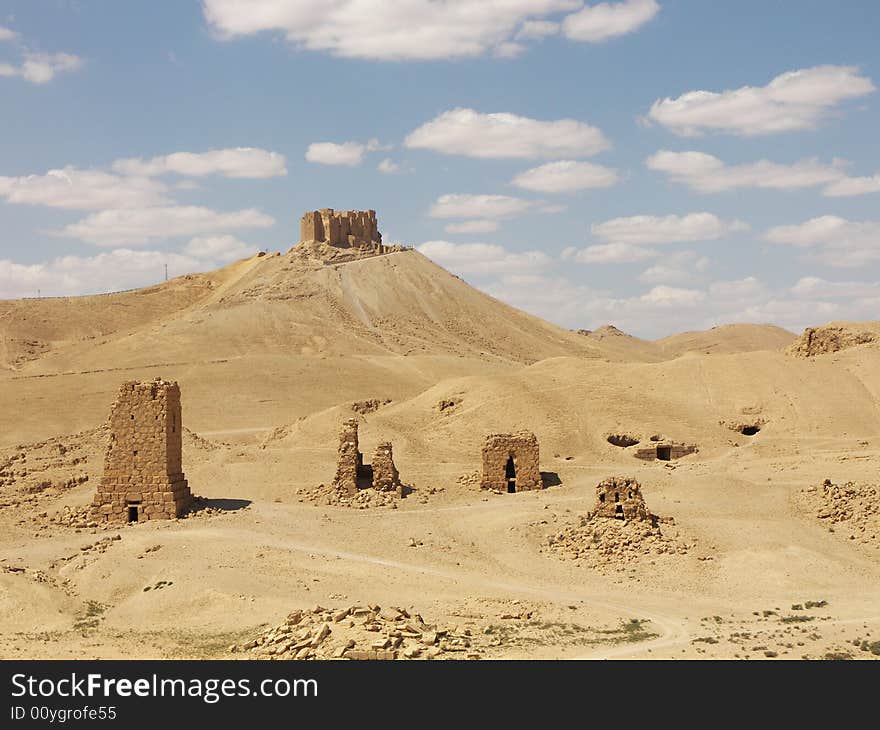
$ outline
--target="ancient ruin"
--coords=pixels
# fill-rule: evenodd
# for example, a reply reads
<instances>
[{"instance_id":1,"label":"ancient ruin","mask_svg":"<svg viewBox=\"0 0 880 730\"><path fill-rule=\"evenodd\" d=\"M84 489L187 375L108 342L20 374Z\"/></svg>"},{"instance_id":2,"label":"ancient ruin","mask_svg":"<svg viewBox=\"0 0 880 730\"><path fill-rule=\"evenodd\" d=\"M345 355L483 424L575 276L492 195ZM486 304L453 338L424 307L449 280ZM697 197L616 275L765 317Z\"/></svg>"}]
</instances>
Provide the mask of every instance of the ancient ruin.
<instances>
[{"instance_id":1,"label":"ancient ruin","mask_svg":"<svg viewBox=\"0 0 880 730\"><path fill-rule=\"evenodd\" d=\"M696 444L686 444L670 442L660 442L639 449L633 454L636 458L644 460L655 460L668 461L680 458L689 454L694 453L698 450Z\"/></svg>"},{"instance_id":2,"label":"ancient ruin","mask_svg":"<svg viewBox=\"0 0 880 730\"><path fill-rule=\"evenodd\" d=\"M482 471L480 488L512 493L543 488L542 478L539 467L539 450L538 441L534 433L523 431L512 434L491 434L486 437L482 450Z\"/></svg>"},{"instance_id":3,"label":"ancient ruin","mask_svg":"<svg viewBox=\"0 0 880 730\"><path fill-rule=\"evenodd\" d=\"M336 211L330 207L305 213L301 219L300 242L291 251L311 257L317 257L325 263L338 263L383 254L405 250L403 246L382 244L382 234L378 230L377 218L375 210L357 211Z\"/></svg>"},{"instance_id":4,"label":"ancient ruin","mask_svg":"<svg viewBox=\"0 0 880 730\"><path fill-rule=\"evenodd\" d=\"M585 565L604 573L628 570L636 564L643 563L653 566L659 555L685 555L693 545L686 542L671 517L660 517L649 512L642 494L640 485L634 478L613 476L601 481L596 488L596 500L593 509L578 517L577 521L563 526L554 525L546 541L551 553L564 560L573 560L576 565Z\"/></svg>"},{"instance_id":5,"label":"ancient ruin","mask_svg":"<svg viewBox=\"0 0 880 730\"><path fill-rule=\"evenodd\" d=\"M648 520L650 516L643 498L640 485L635 479L627 477L608 477L596 486L596 502L593 514L597 516L629 520Z\"/></svg>"},{"instance_id":6,"label":"ancient ruin","mask_svg":"<svg viewBox=\"0 0 880 730\"><path fill-rule=\"evenodd\" d=\"M356 494L358 487L358 477L363 469L363 457L358 444L358 419L349 419L344 422L340 435L338 450L336 475L333 482L334 486L350 495Z\"/></svg>"},{"instance_id":7,"label":"ancient ruin","mask_svg":"<svg viewBox=\"0 0 880 730\"><path fill-rule=\"evenodd\" d=\"M92 512L96 520L103 521L136 522L147 520L176 518L184 514L192 502L192 496L182 470L182 429L180 391L177 383L157 379L153 381L128 381L121 386L109 417L110 440L106 453L102 480L93 501Z\"/></svg>"},{"instance_id":8,"label":"ancient ruin","mask_svg":"<svg viewBox=\"0 0 880 730\"><path fill-rule=\"evenodd\" d=\"M301 241L311 241L324 242L331 246L344 247L354 247L381 243L381 235L378 231L376 212L372 210L362 211L334 211L331 207L305 213L301 219Z\"/></svg>"},{"instance_id":9,"label":"ancient ruin","mask_svg":"<svg viewBox=\"0 0 880 730\"><path fill-rule=\"evenodd\" d=\"M392 442L381 442L377 448L371 464L372 470L372 483L374 488L383 491L394 491L400 489L400 484L399 473L393 461Z\"/></svg>"},{"instance_id":10,"label":"ancient ruin","mask_svg":"<svg viewBox=\"0 0 880 730\"><path fill-rule=\"evenodd\" d=\"M820 327L807 327L801 336L796 339L786 350L788 354L800 357L809 357L836 352L861 345L876 342L878 337L875 332L855 330L853 326L839 326L830 324Z\"/></svg>"},{"instance_id":11,"label":"ancient ruin","mask_svg":"<svg viewBox=\"0 0 880 730\"><path fill-rule=\"evenodd\" d=\"M375 453L372 464L364 464L358 441L358 420L353 418L345 421L341 430L338 451L336 475L332 486L350 496L355 496L359 489L373 488L385 492L397 492L398 496L403 496L403 486L400 480L398 471L394 463L392 444L386 441L379 444Z\"/></svg>"}]
</instances>

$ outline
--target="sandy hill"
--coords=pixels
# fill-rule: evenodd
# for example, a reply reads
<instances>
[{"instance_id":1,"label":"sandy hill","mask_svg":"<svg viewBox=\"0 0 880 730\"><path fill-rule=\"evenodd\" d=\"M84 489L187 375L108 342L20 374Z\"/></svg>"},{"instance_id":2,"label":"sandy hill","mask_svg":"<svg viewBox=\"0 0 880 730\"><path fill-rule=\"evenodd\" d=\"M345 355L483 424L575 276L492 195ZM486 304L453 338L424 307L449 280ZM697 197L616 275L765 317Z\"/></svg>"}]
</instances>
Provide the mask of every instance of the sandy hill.
<instances>
[{"instance_id":1,"label":"sandy hill","mask_svg":"<svg viewBox=\"0 0 880 730\"><path fill-rule=\"evenodd\" d=\"M202 301L225 279L229 272L222 270L204 274L192 274L175 278L163 284L131 291L92 296L9 300L0 300L0 369L16 369L54 349L80 341L90 341L117 333L134 331Z\"/></svg>"},{"instance_id":2,"label":"sandy hill","mask_svg":"<svg viewBox=\"0 0 880 730\"><path fill-rule=\"evenodd\" d=\"M773 325L761 324L733 324L718 326L702 331L680 333L657 340L654 344L668 357L677 357L687 352L698 352L708 354L727 354L768 350L779 350L791 344L796 336L787 330Z\"/></svg>"}]
</instances>

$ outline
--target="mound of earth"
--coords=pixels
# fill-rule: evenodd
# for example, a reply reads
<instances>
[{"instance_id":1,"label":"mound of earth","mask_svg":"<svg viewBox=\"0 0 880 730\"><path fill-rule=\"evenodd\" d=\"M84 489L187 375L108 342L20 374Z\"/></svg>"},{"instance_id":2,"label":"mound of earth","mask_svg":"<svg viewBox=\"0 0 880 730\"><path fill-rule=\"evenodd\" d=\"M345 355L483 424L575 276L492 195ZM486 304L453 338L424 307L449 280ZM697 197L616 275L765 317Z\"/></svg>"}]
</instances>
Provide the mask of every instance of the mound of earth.
<instances>
[{"instance_id":1,"label":"mound of earth","mask_svg":"<svg viewBox=\"0 0 880 730\"><path fill-rule=\"evenodd\" d=\"M841 325L830 324L819 327L808 327L800 337L786 349L786 353L799 357L812 357L817 355L831 353L873 342L878 341L878 333L862 329L858 329L854 326L845 324Z\"/></svg>"},{"instance_id":2,"label":"mound of earth","mask_svg":"<svg viewBox=\"0 0 880 730\"><path fill-rule=\"evenodd\" d=\"M650 520L623 520L587 514L580 517L578 522L550 535L546 541L551 553L562 560L574 560L576 564L588 566L601 572L621 570L652 555L685 555L692 546L681 540L671 518L662 519L652 515ZM667 526L668 535L659 529L661 521Z\"/></svg>"}]
</instances>

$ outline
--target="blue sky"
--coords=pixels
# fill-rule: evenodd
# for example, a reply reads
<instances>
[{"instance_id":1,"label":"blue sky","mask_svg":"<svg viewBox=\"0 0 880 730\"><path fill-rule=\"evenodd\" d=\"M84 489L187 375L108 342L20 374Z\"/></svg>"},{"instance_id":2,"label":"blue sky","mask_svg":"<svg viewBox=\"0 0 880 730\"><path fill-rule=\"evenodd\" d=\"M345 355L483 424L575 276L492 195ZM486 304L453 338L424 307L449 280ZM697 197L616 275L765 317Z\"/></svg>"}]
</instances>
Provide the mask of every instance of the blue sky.
<instances>
[{"instance_id":1,"label":"blue sky","mask_svg":"<svg viewBox=\"0 0 880 730\"><path fill-rule=\"evenodd\" d=\"M93 293L155 283L170 274L213 268L259 249L285 250L296 242L301 212L320 207L376 209L385 241L406 242L496 297L567 327L593 328L608 322L646 338L733 321L771 322L795 329L833 319L875 319L880 301L880 114L878 110L880 4L875 2L638 0L588 4L577 0L225 0L181 1L0 0L0 297Z\"/></svg>"}]
</instances>

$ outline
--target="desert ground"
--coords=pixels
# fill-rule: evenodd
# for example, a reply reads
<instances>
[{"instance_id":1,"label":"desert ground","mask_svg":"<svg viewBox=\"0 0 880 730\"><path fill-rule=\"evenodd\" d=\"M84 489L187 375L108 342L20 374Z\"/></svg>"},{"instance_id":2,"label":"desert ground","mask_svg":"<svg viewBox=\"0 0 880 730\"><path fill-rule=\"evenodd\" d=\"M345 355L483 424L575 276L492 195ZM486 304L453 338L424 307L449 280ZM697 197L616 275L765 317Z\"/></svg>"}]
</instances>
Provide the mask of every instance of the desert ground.
<instances>
[{"instance_id":1,"label":"desert ground","mask_svg":"<svg viewBox=\"0 0 880 730\"><path fill-rule=\"evenodd\" d=\"M768 325L731 325L644 342L608 326L591 332L565 330L495 301L411 249L339 262L296 247L139 290L101 296L0 301L0 658L229 658L340 656L346 646L401 647L400 658L608 658L877 659L880 645L880 323L838 322L801 335ZM183 466L198 507L183 519L107 525L93 521L88 509L102 475L107 416L122 382L159 377L180 383L184 424ZM334 475L340 425L358 416L361 449L368 460L380 441L390 440L407 496L382 505L364 499L344 504L327 496ZM508 494L479 488L480 450L486 434L524 429L537 434L545 489ZM598 483L610 475L636 478L658 527L590 520ZM669 461L637 459L636 450L665 440L697 446L695 453ZM383 627L409 622L398 642ZM617 447L607 439L616 434L638 444Z\"/></svg>"}]
</instances>

